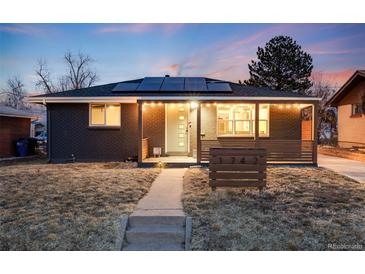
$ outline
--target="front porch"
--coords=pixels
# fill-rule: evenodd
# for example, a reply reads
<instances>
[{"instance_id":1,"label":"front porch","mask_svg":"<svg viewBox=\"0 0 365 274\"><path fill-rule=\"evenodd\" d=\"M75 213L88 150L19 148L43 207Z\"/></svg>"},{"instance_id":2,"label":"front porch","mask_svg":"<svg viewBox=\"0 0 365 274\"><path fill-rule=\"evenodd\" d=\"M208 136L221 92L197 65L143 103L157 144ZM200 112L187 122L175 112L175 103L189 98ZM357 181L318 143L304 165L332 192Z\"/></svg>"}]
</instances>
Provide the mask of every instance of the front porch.
<instances>
[{"instance_id":1,"label":"front porch","mask_svg":"<svg viewBox=\"0 0 365 274\"><path fill-rule=\"evenodd\" d=\"M144 159L143 162L144 163L189 163L189 164L193 163L197 163L197 159L192 157L186 156L167 156L163 157L149 157Z\"/></svg>"},{"instance_id":2,"label":"front porch","mask_svg":"<svg viewBox=\"0 0 365 274\"><path fill-rule=\"evenodd\" d=\"M276 100L256 101L150 101L138 101L138 162L140 166L146 166L158 163L174 164L187 166L197 164L209 164L209 148L214 147L250 147L265 148L267 152L267 159L269 164L296 164L317 165L317 137L315 133L317 117L317 101L280 101Z\"/></svg>"}]
</instances>

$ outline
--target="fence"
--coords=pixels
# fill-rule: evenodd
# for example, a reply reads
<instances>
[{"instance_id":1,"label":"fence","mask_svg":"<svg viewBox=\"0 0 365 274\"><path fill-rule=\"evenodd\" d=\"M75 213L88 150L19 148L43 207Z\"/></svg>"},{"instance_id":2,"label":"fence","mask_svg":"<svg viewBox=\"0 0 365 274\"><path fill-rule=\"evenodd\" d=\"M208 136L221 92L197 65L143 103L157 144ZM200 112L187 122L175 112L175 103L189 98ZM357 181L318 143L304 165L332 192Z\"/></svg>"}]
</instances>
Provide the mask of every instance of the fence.
<instances>
[{"instance_id":1,"label":"fence","mask_svg":"<svg viewBox=\"0 0 365 274\"><path fill-rule=\"evenodd\" d=\"M258 148L226 147L228 148L210 148L209 153L209 184L213 190L217 187L258 187L260 190L266 186L266 149Z\"/></svg>"}]
</instances>

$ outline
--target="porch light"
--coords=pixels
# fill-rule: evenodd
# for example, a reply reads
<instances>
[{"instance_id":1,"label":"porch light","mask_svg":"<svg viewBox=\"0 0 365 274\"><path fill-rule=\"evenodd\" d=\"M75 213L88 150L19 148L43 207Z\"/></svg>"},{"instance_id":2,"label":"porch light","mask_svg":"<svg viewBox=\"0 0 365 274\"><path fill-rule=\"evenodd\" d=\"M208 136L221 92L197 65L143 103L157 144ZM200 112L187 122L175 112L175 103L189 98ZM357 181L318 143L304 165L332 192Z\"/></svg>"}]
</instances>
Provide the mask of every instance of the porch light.
<instances>
[{"instance_id":1,"label":"porch light","mask_svg":"<svg viewBox=\"0 0 365 274\"><path fill-rule=\"evenodd\" d=\"M288 103L286 106L287 109L290 109L291 107L290 103L289 105Z\"/></svg>"},{"instance_id":2,"label":"porch light","mask_svg":"<svg viewBox=\"0 0 365 274\"><path fill-rule=\"evenodd\" d=\"M212 104L215 106L217 106L217 103L215 102Z\"/></svg>"},{"instance_id":3,"label":"porch light","mask_svg":"<svg viewBox=\"0 0 365 274\"><path fill-rule=\"evenodd\" d=\"M162 106L162 102L159 102L158 105L161 106Z\"/></svg>"},{"instance_id":4,"label":"porch light","mask_svg":"<svg viewBox=\"0 0 365 274\"><path fill-rule=\"evenodd\" d=\"M194 101L189 103L191 104L190 105L191 109L194 109L198 107L198 103Z\"/></svg>"},{"instance_id":5,"label":"porch light","mask_svg":"<svg viewBox=\"0 0 365 274\"><path fill-rule=\"evenodd\" d=\"M151 105L153 108L155 106L155 102L152 102Z\"/></svg>"},{"instance_id":6,"label":"porch light","mask_svg":"<svg viewBox=\"0 0 365 274\"><path fill-rule=\"evenodd\" d=\"M208 103L207 102L206 107L210 107L211 105L212 104Z\"/></svg>"},{"instance_id":7,"label":"porch light","mask_svg":"<svg viewBox=\"0 0 365 274\"><path fill-rule=\"evenodd\" d=\"M283 105L279 105L279 109L283 109Z\"/></svg>"}]
</instances>

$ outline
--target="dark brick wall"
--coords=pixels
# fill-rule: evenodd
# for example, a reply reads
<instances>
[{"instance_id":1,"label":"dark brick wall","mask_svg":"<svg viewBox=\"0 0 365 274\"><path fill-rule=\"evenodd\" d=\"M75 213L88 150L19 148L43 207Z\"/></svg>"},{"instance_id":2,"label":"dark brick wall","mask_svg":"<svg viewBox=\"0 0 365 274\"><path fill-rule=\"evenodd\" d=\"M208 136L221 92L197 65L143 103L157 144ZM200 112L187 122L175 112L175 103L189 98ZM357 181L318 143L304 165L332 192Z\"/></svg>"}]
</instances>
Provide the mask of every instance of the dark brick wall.
<instances>
[{"instance_id":1,"label":"dark brick wall","mask_svg":"<svg viewBox=\"0 0 365 274\"><path fill-rule=\"evenodd\" d=\"M89 128L89 108L88 104L48 104L47 106L50 113L50 147L50 156L52 161L63 161L71 159L71 154L74 153L77 161L121 161L130 156L137 156L138 147L137 132L137 104L121 104L121 127L117 129L103 129ZM279 109L278 106L271 105L270 110L270 139L295 140L301 140L301 129L300 110L295 108L287 109ZM143 134L144 138L149 138L149 154L152 155L153 147L162 147L163 155L165 151L165 107L156 105L154 107L146 106L143 112ZM202 109L202 131L207 135L202 139L208 139L207 137L216 139L216 130L212 123L216 121L215 111L213 105L209 112L205 109ZM197 147L194 141L195 137L191 139L191 150ZM195 118L196 112L193 112L191 120L195 122ZM192 132L196 130L193 125Z\"/></svg>"},{"instance_id":2,"label":"dark brick wall","mask_svg":"<svg viewBox=\"0 0 365 274\"><path fill-rule=\"evenodd\" d=\"M162 147L162 154L165 154L165 105L153 105L155 106L148 105L144 107L143 116L143 137L149 139L149 155L153 155L153 147Z\"/></svg>"},{"instance_id":3,"label":"dark brick wall","mask_svg":"<svg viewBox=\"0 0 365 274\"><path fill-rule=\"evenodd\" d=\"M94 128L89 128L89 104L48 104L47 106L50 113L50 159L55 162L69 160L73 152L77 161L123 161L129 156L136 156L138 151L137 144L137 104L121 104L121 128L113 129L102 128L98 129Z\"/></svg>"}]
</instances>

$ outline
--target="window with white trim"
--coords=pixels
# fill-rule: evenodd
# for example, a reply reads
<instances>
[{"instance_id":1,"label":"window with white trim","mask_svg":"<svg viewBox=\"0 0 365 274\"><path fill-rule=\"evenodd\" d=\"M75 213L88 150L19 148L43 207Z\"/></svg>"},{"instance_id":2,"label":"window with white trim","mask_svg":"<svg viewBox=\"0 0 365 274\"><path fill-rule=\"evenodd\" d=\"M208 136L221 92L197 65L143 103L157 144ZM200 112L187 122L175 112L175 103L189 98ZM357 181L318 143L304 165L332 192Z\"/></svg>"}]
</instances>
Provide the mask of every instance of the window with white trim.
<instances>
[{"instance_id":1,"label":"window with white trim","mask_svg":"<svg viewBox=\"0 0 365 274\"><path fill-rule=\"evenodd\" d=\"M113 126L120 126L121 124L121 108L120 104L91 104L90 107L90 117L89 122L90 126L106 126L104 127Z\"/></svg>"},{"instance_id":2,"label":"window with white trim","mask_svg":"<svg viewBox=\"0 0 365 274\"><path fill-rule=\"evenodd\" d=\"M254 136L255 124L255 104L219 104L217 107L217 130L218 136L222 137L227 136L235 136L250 137ZM259 136L264 137L269 136L269 104L260 104L259 117Z\"/></svg>"}]
</instances>

